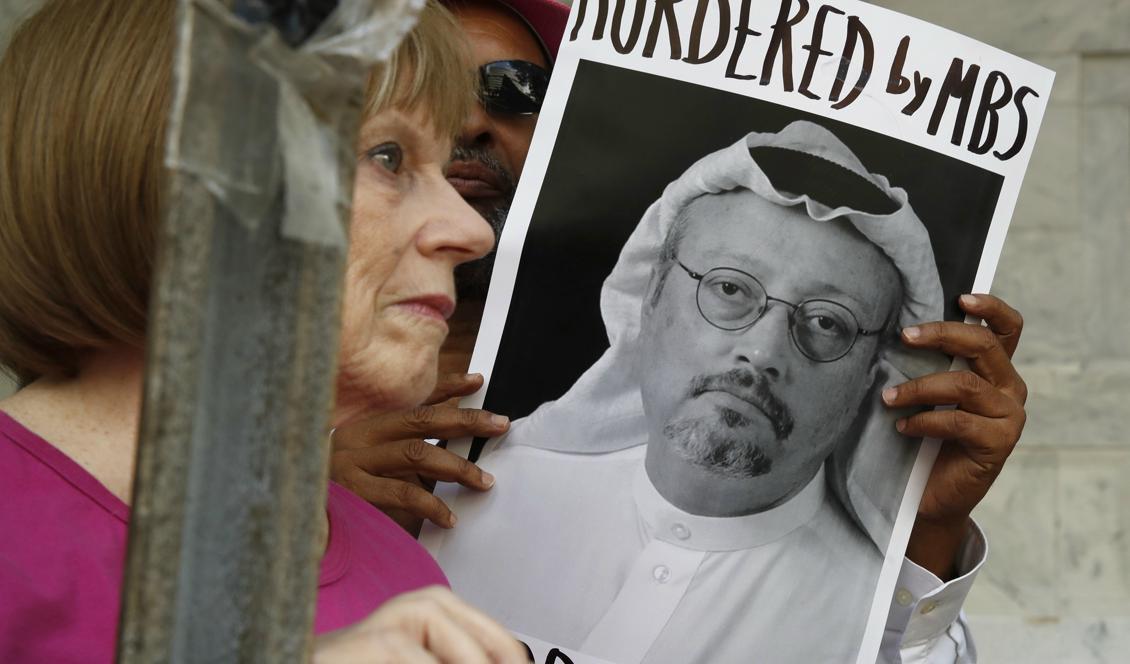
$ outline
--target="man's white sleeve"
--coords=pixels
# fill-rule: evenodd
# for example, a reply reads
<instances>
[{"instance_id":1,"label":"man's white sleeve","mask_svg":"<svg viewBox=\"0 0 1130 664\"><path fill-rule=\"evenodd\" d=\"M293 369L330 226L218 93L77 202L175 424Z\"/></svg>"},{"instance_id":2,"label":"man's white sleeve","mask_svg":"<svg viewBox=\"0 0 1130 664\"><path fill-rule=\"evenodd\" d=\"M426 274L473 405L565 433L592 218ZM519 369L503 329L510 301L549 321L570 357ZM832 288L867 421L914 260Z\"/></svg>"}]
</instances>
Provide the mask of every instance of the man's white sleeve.
<instances>
[{"instance_id":1,"label":"man's white sleeve","mask_svg":"<svg viewBox=\"0 0 1130 664\"><path fill-rule=\"evenodd\" d=\"M930 572L907 559L903 563L889 613L878 661L883 664L971 664L976 661L976 651L962 606L987 555L988 550L983 531L973 522L960 551L958 559L958 577L946 583Z\"/></svg>"}]
</instances>

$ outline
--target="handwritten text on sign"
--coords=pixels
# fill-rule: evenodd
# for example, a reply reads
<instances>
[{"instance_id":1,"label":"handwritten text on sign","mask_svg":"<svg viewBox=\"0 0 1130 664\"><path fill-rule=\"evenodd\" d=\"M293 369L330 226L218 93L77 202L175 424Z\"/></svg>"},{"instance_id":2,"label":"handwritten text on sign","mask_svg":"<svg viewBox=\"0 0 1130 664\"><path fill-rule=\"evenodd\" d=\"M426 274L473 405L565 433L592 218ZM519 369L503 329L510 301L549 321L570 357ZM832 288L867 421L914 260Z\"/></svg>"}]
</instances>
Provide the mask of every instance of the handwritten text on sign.
<instances>
[{"instance_id":1,"label":"handwritten text on sign","mask_svg":"<svg viewBox=\"0 0 1130 664\"><path fill-rule=\"evenodd\" d=\"M532 637L515 633L514 635L525 648L530 661L540 664L613 664L605 660L585 655L578 652L564 650L551 644Z\"/></svg>"},{"instance_id":2,"label":"handwritten text on sign","mask_svg":"<svg viewBox=\"0 0 1130 664\"><path fill-rule=\"evenodd\" d=\"M836 111L850 106L866 89L882 87L882 93L902 98L901 112L909 117L929 108L928 134L935 136L941 129L947 108L953 102L959 106L951 128L951 142L977 154L991 153L1003 162L1019 155L1028 137L1028 113L1024 103L1040 95L1031 87L1014 83L1003 71L993 70L982 75L981 66L953 57L946 72L922 72L909 64L915 52L910 35L902 37L894 53L880 57L871 31L861 18L831 4L815 4L807 0L698 0L691 25L679 25L674 5L684 0L575 0L577 16L568 40L575 41L587 25L595 42L608 38L620 54L635 53L651 59L660 40L664 40L671 59L697 65L709 64L725 56L727 78L754 81L766 87L779 77L782 88L814 100L826 99ZM813 89L817 67L824 58L839 59L838 72L828 89ZM751 25L751 6L768 2L779 3L776 21L769 26ZM1016 136L997 136L1004 113L1015 113ZM824 35L833 27L843 28L844 41L830 44ZM717 30L703 35L708 17ZM973 129L966 139L966 126L972 113ZM874 73L885 74L887 80L876 83ZM736 17L730 5L741 5Z\"/></svg>"}]
</instances>

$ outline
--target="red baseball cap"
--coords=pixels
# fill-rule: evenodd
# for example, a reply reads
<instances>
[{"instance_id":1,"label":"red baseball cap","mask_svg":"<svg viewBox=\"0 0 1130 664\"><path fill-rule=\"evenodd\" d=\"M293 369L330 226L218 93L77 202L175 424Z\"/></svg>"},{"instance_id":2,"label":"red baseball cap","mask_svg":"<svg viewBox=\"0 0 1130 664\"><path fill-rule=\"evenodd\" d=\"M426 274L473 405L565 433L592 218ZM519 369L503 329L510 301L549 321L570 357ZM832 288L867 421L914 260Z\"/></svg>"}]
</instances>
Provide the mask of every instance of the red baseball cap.
<instances>
[{"instance_id":1,"label":"red baseball cap","mask_svg":"<svg viewBox=\"0 0 1130 664\"><path fill-rule=\"evenodd\" d=\"M551 63L556 60L558 51L567 25L570 7L555 0L493 0L500 4L510 8L523 19L540 42ZM443 0L445 5L458 4L460 0Z\"/></svg>"},{"instance_id":2,"label":"red baseball cap","mask_svg":"<svg viewBox=\"0 0 1130 664\"><path fill-rule=\"evenodd\" d=\"M503 4L508 5L528 23L543 44L549 56L551 63L556 60L558 52L567 24L570 10L569 6L555 0L498 0Z\"/></svg>"}]
</instances>

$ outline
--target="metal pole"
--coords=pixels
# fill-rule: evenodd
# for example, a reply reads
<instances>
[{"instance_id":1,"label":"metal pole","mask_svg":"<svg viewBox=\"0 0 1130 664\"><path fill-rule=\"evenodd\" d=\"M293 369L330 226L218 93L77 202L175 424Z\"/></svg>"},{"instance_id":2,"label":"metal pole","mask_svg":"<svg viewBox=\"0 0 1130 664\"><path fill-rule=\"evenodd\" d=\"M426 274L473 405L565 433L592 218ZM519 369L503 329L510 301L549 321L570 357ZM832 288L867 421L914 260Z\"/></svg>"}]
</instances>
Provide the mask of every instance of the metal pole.
<instances>
[{"instance_id":1,"label":"metal pole","mask_svg":"<svg viewBox=\"0 0 1130 664\"><path fill-rule=\"evenodd\" d=\"M327 477L326 427L333 394L349 192L352 180L352 142L360 109L352 108L339 115L336 128L348 143L338 156L345 201L332 224L316 224L296 234L287 230L294 183L282 181L281 83L263 68L248 65L263 34L234 32L200 6L211 4L247 21L292 22L280 41L292 45L308 36L327 12L288 13L288 6L307 6L309 2L179 0L176 94L169 145L189 167L172 168L151 304L146 377L117 660L124 664L163 662L299 662L308 659L319 561L324 549L324 507ZM339 90L341 98L361 96L357 87ZM225 172L213 174L204 162L219 164Z\"/></svg>"}]
</instances>

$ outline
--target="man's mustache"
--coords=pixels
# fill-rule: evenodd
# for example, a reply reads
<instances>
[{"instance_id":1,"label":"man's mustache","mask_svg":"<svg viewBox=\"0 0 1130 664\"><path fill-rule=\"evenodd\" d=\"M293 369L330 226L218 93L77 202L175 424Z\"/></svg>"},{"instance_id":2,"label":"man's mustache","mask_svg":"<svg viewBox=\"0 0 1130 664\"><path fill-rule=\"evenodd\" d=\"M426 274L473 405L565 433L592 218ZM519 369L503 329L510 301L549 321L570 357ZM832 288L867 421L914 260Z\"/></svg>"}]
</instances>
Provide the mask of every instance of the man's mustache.
<instances>
[{"instance_id":1,"label":"man's mustache","mask_svg":"<svg viewBox=\"0 0 1130 664\"><path fill-rule=\"evenodd\" d=\"M516 186L514 177L490 151L481 147L465 145L456 145L452 150L450 161L460 161L477 162L484 166L497 176L505 191L512 194Z\"/></svg>"},{"instance_id":2,"label":"man's mustache","mask_svg":"<svg viewBox=\"0 0 1130 664\"><path fill-rule=\"evenodd\" d=\"M699 375L692 379L689 390L691 397L697 397L709 391L723 391L753 405L763 412L769 420L778 440L783 440L791 434L794 426L794 420L788 408L770 389L768 380L764 376L745 369L733 369L724 373ZM749 424L748 419L737 413L724 413L723 422L731 428Z\"/></svg>"},{"instance_id":3,"label":"man's mustache","mask_svg":"<svg viewBox=\"0 0 1130 664\"><path fill-rule=\"evenodd\" d=\"M493 173L497 181L493 184L503 193L502 200L479 200L471 203L491 226L494 232L496 243L504 226L515 189L515 178L489 150L471 145L459 144L453 148L450 158L452 162L476 162ZM460 300L485 300L493 268L495 252L492 250L486 257L456 266L455 273L457 295Z\"/></svg>"}]
</instances>

